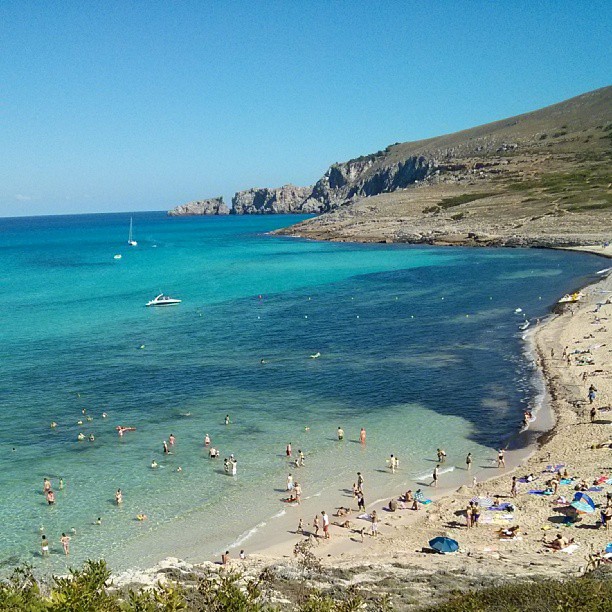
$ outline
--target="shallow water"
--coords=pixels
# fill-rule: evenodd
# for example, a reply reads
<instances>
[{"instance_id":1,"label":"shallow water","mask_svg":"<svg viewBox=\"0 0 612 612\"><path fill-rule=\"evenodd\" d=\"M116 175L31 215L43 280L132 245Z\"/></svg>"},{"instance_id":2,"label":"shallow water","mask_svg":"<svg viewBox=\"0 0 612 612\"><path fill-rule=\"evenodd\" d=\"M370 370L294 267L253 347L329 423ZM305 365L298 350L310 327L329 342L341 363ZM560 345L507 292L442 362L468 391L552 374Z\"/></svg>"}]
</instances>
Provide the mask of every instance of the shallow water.
<instances>
[{"instance_id":1,"label":"shallow water","mask_svg":"<svg viewBox=\"0 0 612 612\"><path fill-rule=\"evenodd\" d=\"M523 410L534 398L530 366L523 360L517 306L532 319L543 316L557 297L584 282L602 264L596 257L543 250L466 249L320 243L268 236L263 233L299 220L292 216L170 219L160 212L133 215L137 247L126 246L129 215L104 215L0 220L0 286L6 299L2 313L1 411L2 453L0 516L5 528L0 545L0 569L26 560L42 570L62 571L66 566L59 543L60 532L74 529L71 563L104 556L115 570L151 563L180 549L203 559L287 509L281 500L287 472L293 470L307 497L337 493L340 481L350 490L357 469L372 476L385 469L385 457L399 455L401 471L392 477L397 485L431 473L436 447L444 447L452 464L471 450L477 462L488 463L494 449L516 431ZM224 457L233 452L238 459L238 477L224 475L221 461L209 461L202 442L207 432ZM184 300L180 307L145 309L143 305L161 290ZM294 471L283 454L287 442L306 453L306 467ZM58 502L49 508L41 492L44 476L52 478ZM41 527L53 543L50 559L38 556ZM163 456L162 443L172 433L178 438L172 455ZM138 428L119 439L114 427L120 424ZM121 509L111 502L118 486L125 492ZM367 427L368 447L358 444L359 428ZM80 432L95 434L95 443L76 441ZM340 424L347 434L341 445L334 436ZM137 522L136 513L146 512L149 521ZM67 486L57 491L60 475ZM231 425L222 424L229 412Z\"/></svg>"}]
</instances>

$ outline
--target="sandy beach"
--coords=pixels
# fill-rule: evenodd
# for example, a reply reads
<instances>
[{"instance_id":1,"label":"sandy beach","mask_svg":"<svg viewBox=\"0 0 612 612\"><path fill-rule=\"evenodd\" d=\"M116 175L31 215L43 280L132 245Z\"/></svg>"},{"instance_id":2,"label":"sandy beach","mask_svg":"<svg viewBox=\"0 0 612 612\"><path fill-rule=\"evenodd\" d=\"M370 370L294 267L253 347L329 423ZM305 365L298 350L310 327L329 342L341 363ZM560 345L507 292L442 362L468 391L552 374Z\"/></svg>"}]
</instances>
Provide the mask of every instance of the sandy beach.
<instances>
[{"instance_id":1,"label":"sandy beach","mask_svg":"<svg viewBox=\"0 0 612 612\"><path fill-rule=\"evenodd\" d=\"M476 461L469 473L465 468L465 457L448 457L444 466L457 466L452 473L440 475L440 487L420 486L425 496L434 501L415 510L387 511L390 498L399 499L403 491L393 490L386 499L367 505L367 514L375 510L379 518L378 536L371 536L371 521L359 518L353 497L339 497L330 508L330 500L310 500L298 511L304 521L305 534L295 533L298 513L287 512L272 526L265 528L231 550L233 559L241 547L247 549L247 561L231 561L248 575L270 566L279 575L291 576L295 571L294 544L307 539L326 571L319 585L360 583L373 591L397 592L399 610L413 606L413 597L438 599L451 590L491 584L517 579L531 580L543 577L564 577L584 573L589 553L601 552L612 539L612 532L600 526L600 508L606 508L606 492L612 491L612 464L610 447L598 447L611 441L612 407L612 274L602 272L600 281L583 289L584 298L578 303L565 305L531 331L538 366L546 381L546 398L535 422L514 442L520 448L507 450L505 468L497 468L494 458ZM580 515L578 523L567 523L568 507L581 480L586 481L587 493L598 506L593 513ZM466 528L465 508L475 496L512 504L511 510L482 509L478 526ZM168 561L146 572L129 572L119 577L119 583L151 581L163 567L184 567L178 560ZM459 542L459 552L451 555L431 554L427 541L438 536L447 536ZM312 536L312 517L325 508L332 522L330 540ZM542 495L557 465L568 474L554 495ZM576 544L566 551L556 552L544 546L559 533ZM519 525L521 534L513 539L500 539L499 530ZM521 479L533 473L534 482L519 482L516 497L511 496L512 475ZM353 512L347 517L332 517L337 506L349 506ZM612 258L612 247L587 250ZM587 391L592 384L596 389L594 402L590 404ZM409 590L399 588L408 578L414 584ZM349 518L350 529L333 524ZM602 258L602 270L608 268L606 260ZM591 407L598 409L592 420Z\"/></svg>"}]
</instances>

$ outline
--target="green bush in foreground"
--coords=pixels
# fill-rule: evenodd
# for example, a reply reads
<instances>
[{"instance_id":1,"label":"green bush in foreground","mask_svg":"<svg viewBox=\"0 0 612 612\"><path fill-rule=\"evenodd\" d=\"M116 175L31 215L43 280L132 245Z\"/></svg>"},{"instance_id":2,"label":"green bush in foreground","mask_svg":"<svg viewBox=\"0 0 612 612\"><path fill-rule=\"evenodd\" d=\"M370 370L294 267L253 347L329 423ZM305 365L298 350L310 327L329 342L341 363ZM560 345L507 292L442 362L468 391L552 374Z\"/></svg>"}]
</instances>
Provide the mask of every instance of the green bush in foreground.
<instances>
[{"instance_id":1,"label":"green bush in foreground","mask_svg":"<svg viewBox=\"0 0 612 612\"><path fill-rule=\"evenodd\" d=\"M612 612L612 579L609 575L608 578L598 579L587 577L560 582L555 580L549 580L533 583L508 585L474 591L455 596L448 603L431 607L426 610L433 612L549 612L580 612L584 611L595 612Z\"/></svg>"}]
</instances>

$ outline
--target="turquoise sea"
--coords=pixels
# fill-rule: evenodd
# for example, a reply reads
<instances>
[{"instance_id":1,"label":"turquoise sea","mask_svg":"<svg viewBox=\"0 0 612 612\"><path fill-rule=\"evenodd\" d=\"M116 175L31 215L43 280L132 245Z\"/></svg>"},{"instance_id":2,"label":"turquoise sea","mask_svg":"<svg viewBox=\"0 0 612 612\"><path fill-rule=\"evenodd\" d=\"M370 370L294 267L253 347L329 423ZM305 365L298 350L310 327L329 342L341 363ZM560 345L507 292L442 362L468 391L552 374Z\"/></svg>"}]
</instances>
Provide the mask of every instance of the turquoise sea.
<instances>
[{"instance_id":1,"label":"turquoise sea","mask_svg":"<svg viewBox=\"0 0 612 612\"><path fill-rule=\"evenodd\" d=\"M445 447L451 464L461 465L468 450L484 465L516 432L525 407L534 403L532 367L524 358L517 306L532 320L545 316L559 296L588 281L602 264L593 256L543 250L475 249L323 243L269 236L265 232L300 221L296 216L171 218L162 213L134 214L135 248L126 245L130 215L120 214L0 219L0 286L2 291L0 385L0 523L0 572L25 561L42 571L63 571L68 565L59 545L60 532L74 529L70 565L105 556L114 570L149 564L174 553L203 561L232 543L247 547L250 530L288 509L280 500L289 466L283 450L288 442L305 453L307 465L296 472L306 497L342 495L360 468L367 483L392 478L398 486L431 472L436 447ZM145 308L145 303L161 291L183 300L179 307ZM221 452L221 461L209 460L202 441L207 432ZM43 477L51 478L58 502L50 507L42 494ZM384 474L384 461L392 452L401 458L399 474ZM238 460L238 476L224 474L222 460L232 452ZM52 542L52 556L40 558L40 538L43 531ZM177 438L172 455L163 456L162 444L172 432ZM368 446L357 444L360 427L367 428ZM112 501L118 487L126 500L119 509ZM339 445L334 434L341 424L348 439ZM77 441L78 432L95 435L95 442ZM119 439L116 425L136 427ZM140 511L149 517L142 523L134 518Z\"/></svg>"}]
</instances>

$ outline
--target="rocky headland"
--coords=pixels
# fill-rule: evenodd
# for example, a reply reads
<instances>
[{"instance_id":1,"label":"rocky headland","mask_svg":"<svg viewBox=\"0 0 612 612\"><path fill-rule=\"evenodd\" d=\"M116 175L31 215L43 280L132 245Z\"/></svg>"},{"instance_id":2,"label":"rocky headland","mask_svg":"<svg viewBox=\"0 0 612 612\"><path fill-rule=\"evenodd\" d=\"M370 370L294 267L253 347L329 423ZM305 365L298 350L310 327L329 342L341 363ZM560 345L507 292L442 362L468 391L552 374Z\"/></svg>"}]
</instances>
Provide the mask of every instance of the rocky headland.
<instances>
[{"instance_id":1,"label":"rocky headland","mask_svg":"<svg viewBox=\"0 0 612 612\"><path fill-rule=\"evenodd\" d=\"M333 165L312 187L287 185L277 188L255 188L237 192L232 199L231 214L314 213L318 216L276 233L315 239L342 241L483 245L488 246L567 246L602 243L610 240L612 217L612 87L605 87L536 111L455 133L419 141L393 144L378 152ZM205 212L182 212L199 210L189 204L170 211L174 214L227 214L226 208L204 207Z\"/></svg>"},{"instance_id":2,"label":"rocky headland","mask_svg":"<svg viewBox=\"0 0 612 612\"><path fill-rule=\"evenodd\" d=\"M223 202L223 196L219 197L196 201L177 206L169 211L168 212L168 216L187 216L210 215L226 215L230 214L230 208Z\"/></svg>"}]
</instances>

